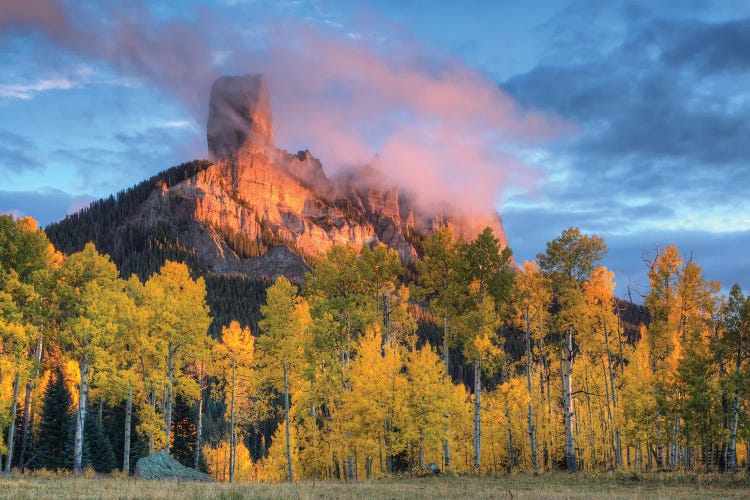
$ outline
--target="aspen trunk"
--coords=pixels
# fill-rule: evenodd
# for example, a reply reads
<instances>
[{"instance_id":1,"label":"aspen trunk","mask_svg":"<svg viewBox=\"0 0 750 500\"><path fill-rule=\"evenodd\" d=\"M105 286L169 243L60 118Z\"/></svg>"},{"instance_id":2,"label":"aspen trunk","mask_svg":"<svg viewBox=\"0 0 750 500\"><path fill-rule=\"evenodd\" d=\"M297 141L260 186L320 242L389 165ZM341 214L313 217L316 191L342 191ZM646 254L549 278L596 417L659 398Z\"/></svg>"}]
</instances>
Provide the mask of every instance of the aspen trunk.
<instances>
[{"instance_id":1,"label":"aspen trunk","mask_svg":"<svg viewBox=\"0 0 750 500\"><path fill-rule=\"evenodd\" d=\"M563 398L564 412L565 438L565 451L567 470L570 473L577 472L575 441L573 430L572 384L572 333L569 328L564 341L563 349L561 349L561 358L564 357L564 364L561 360Z\"/></svg>"},{"instance_id":2,"label":"aspen trunk","mask_svg":"<svg viewBox=\"0 0 750 500\"><path fill-rule=\"evenodd\" d=\"M32 370L26 384L26 389L23 414L20 459L21 470L24 470L26 461L25 460L29 434L30 417L32 401L33 380L36 375L36 368L32 368ZM41 362L43 342L43 334L40 328L40 334L32 356L37 362Z\"/></svg>"},{"instance_id":3,"label":"aspen trunk","mask_svg":"<svg viewBox=\"0 0 750 500\"><path fill-rule=\"evenodd\" d=\"M736 444L739 415L739 400L737 392L735 392L731 405L730 422L730 431L728 449L727 466L729 471L734 472L737 470L736 455ZM741 351L741 347L738 347L737 356L735 366L735 373L739 376L741 369L742 358ZM746 459L748 464L748 468L750 471L750 444L748 444L748 453Z\"/></svg>"},{"instance_id":4,"label":"aspen trunk","mask_svg":"<svg viewBox=\"0 0 750 500\"><path fill-rule=\"evenodd\" d=\"M230 451L229 474L229 482L234 484L235 476L236 444L235 421L235 414L234 410L235 406L235 365L233 362L232 367L232 373L230 407ZM286 393L286 371L285 373L285 395ZM288 432L287 434L287 447L288 445Z\"/></svg>"},{"instance_id":5,"label":"aspen trunk","mask_svg":"<svg viewBox=\"0 0 750 500\"><path fill-rule=\"evenodd\" d=\"M291 452L290 437L290 410L289 389L287 367L286 361L283 361L284 394L285 416L286 430L285 428L287 466L288 474L288 478L290 482L294 482L293 468Z\"/></svg>"},{"instance_id":6,"label":"aspen trunk","mask_svg":"<svg viewBox=\"0 0 750 500\"><path fill-rule=\"evenodd\" d=\"M129 475L130 463L131 432L132 402L132 387L129 387L128 396L126 404L126 408L124 430L123 463L122 471L126 476Z\"/></svg>"},{"instance_id":7,"label":"aspen trunk","mask_svg":"<svg viewBox=\"0 0 750 500\"><path fill-rule=\"evenodd\" d=\"M25 458L28 440L30 417L31 404L32 402L31 398L33 387L31 377L26 383L23 415L22 419L21 440L21 448L19 457L20 459L21 470L23 471L25 463Z\"/></svg>"},{"instance_id":8,"label":"aspen trunk","mask_svg":"<svg viewBox=\"0 0 750 500\"><path fill-rule=\"evenodd\" d=\"M510 414L509 410L506 404L506 408L505 412L508 423L508 473L511 474L513 473L514 459L514 447L513 440L512 427L510 424Z\"/></svg>"},{"instance_id":9,"label":"aspen trunk","mask_svg":"<svg viewBox=\"0 0 750 500\"><path fill-rule=\"evenodd\" d=\"M474 362L474 437L473 441L474 449L474 468L477 473L481 473L481 372L480 359Z\"/></svg>"},{"instance_id":10,"label":"aspen trunk","mask_svg":"<svg viewBox=\"0 0 750 500\"><path fill-rule=\"evenodd\" d=\"M152 385L148 398L148 403L152 408L156 408L156 398L155 389ZM149 435L148 448L150 454L154 453L154 435L152 431Z\"/></svg>"},{"instance_id":11,"label":"aspen trunk","mask_svg":"<svg viewBox=\"0 0 750 500\"><path fill-rule=\"evenodd\" d=\"M534 475L538 474L539 466L537 451L537 446L535 430L533 423L532 389L531 368L531 350L530 327L529 309L527 305L525 313L526 325L525 339L526 341L526 368L527 388L529 396L527 422L530 444L533 471Z\"/></svg>"},{"instance_id":12,"label":"aspen trunk","mask_svg":"<svg viewBox=\"0 0 750 500\"><path fill-rule=\"evenodd\" d=\"M5 471L10 472L12 464L15 440L15 428L17 408L17 403L20 381L20 375L19 371L16 371L13 387L13 397L10 411L11 419L8 431L7 443L8 449L7 461L5 465Z\"/></svg>"},{"instance_id":13,"label":"aspen trunk","mask_svg":"<svg viewBox=\"0 0 750 500\"><path fill-rule=\"evenodd\" d=\"M679 418L675 417L673 427L673 443L671 447L670 459L671 463L671 467L674 468L679 464L679 441L680 429Z\"/></svg>"},{"instance_id":14,"label":"aspen trunk","mask_svg":"<svg viewBox=\"0 0 750 500\"><path fill-rule=\"evenodd\" d=\"M608 329L605 325L604 329L607 360L611 394L613 407L616 411L618 408L618 397L616 391L612 357L609 341L609 334ZM623 463L622 458L622 449L620 432L619 428L615 428L615 465L618 469L622 468Z\"/></svg>"},{"instance_id":15,"label":"aspen trunk","mask_svg":"<svg viewBox=\"0 0 750 500\"><path fill-rule=\"evenodd\" d=\"M729 471L733 472L737 470L736 455L736 444L739 414L739 402L736 396L733 399L731 406L730 425L730 433L727 454L727 467ZM748 455L748 461L750 464L750 455Z\"/></svg>"},{"instance_id":16,"label":"aspen trunk","mask_svg":"<svg viewBox=\"0 0 750 500\"><path fill-rule=\"evenodd\" d=\"M424 429L420 429L420 437L419 458L419 467L421 470L424 466L425 453L424 440Z\"/></svg>"},{"instance_id":17,"label":"aspen trunk","mask_svg":"<svg viewBox=\"0 0 750 500\"><path fill-rule=\"evenodd\" d=\"M173 404L173 388L174 366L174 352L171 340L168 347L168 380L165 422L166 430L165 428L166 440L165 450L170 455L171 443L172 410Z\"/></svg>"},{"instance_id":18,"label":"aspen trunk","mask_svg":"<svg viewBox=\"0 0 750 500\"><path fill-rule=\"evenodd\" d=\"M449 470L451 465L451 455L449 439L450 437L450 416L447 411L444 416L445 418L444 436L443 443L443 464L444 470ZM448 317L444 315L443 350L446 376L450 382L451 378L449 368L449 357L448 334Z\"/></svg>"},{"instance_id":19,"label":"aspen trunk","mask_svg":"<svg viewBox=\"0 0 750 500\"><path fill-rule=\"evenodd\" d=\"M201 453L203 423L202 421L203 417L203 399L204 395L203 393L204 389L203 384L204 382L202 362L199 373L199 399L196 434L196 442L194 462L194 467L197 471L199 469Z\"/></svg>"},{"instance_id":20,"label":"aspen trunk","mask_svg":"<svg viewBox=\"0 0 750 500\"><path fill-rule=\"evenodd\" d=\"M75 474L81 474L83 469L82 458L85 420L86 412L86 404L88 389L88 383L87 379L89 370L88 361L84 359L81 363L80 368L79 400L76 418L74 444L74 459L73 468Z\"/></svg>"}]
</instances>

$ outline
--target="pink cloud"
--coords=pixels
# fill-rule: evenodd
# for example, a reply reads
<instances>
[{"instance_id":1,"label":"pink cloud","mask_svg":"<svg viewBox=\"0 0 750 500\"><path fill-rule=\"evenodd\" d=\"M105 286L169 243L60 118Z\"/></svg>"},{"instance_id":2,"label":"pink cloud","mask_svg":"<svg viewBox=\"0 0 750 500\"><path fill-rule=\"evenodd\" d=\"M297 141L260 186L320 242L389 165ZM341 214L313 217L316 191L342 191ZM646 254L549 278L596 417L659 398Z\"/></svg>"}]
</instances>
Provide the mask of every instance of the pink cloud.
<instances>
[{"instance_id":1,"label":"pink cloud","mask_svg":"<svg viewBox=\"0 0 750 500\"><path fill-rule=\"evenodd\" d=\"M430 53L413 41L377 48L352 38L327 36L306 25L290 24L272 31L263 50L248 50L233 34L231 27L209 16L196 23L185 21L162 21L152 18L144 8L133 13L112 12L106 26L91 20L81 22L81 12L67 16L78 20L77 24L51 22L49 13L38 7L43 4L62 12L60 2L34 0L24 12L25 2L12 2L15 8L0 10L0 27L22 20L24 27L33 25L66 48L102 61L124 73L159 88L184 103L200 123L206 122L209 87L219 73L214 64L217 51L227 54L223 68L235 73L265 73L269 84L275 121L277 146L288 149L309 149L322 160L328 174L370 162L376 153L380 155L379 166L389 179L415 194L424 205L437 206L447 202L464 207L468 212L491 212L509 189L532 186L540 174L513 154L518 149L554 138L572 127L559 118L524 109L491 80L448 55ZM223 34L223 44L212 42L208 32Z\"/></svg>"}]
</instances>

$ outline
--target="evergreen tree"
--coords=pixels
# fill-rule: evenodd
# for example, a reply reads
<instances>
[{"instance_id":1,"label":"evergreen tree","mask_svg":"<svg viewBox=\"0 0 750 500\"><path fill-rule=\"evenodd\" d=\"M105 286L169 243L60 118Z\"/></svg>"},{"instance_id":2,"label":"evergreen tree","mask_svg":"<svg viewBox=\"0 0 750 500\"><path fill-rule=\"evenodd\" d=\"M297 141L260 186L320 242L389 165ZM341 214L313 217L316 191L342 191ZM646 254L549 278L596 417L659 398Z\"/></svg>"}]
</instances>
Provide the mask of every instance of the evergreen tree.
<instances>
[{"instance_id":1,"label":"evergreen tree","mask_svg":"<svg viewBox=\"0 0 750 500\"><path fill-rule=\"evenodd\" d=\"M170 452L173 458L188 467L193 467L195 462L196 408L189 399L178 393L175 399L173 410L172 427L172 446Z\"/></svg>"},{"instance_id":2,"label":"evergreen tree","mask_svg":"<svg viewBox=\"0 0 750 500\"><path fill-rule=\"evenodd\" d=\"M87 412L88 420L87 424L84 429L85 436L84 441L83 463L85 467L90 467L99 473L109 473L118 468L118 464L114 454L113 447L109 437L104 428L103 421L100 417L95 408L90 407Z\"/></svg>"},{"instance_id":3,"label":"evergreen tree","mask_svg":"<svg viewBox=\"0 0 750 500\"><path fill-rule=\"evenodd\" d=\"M62 371L58 368L49 383L44 394L43 407L38 432L37 453L31 464L32 468L39 469L45 468L50 470L65 469L71 469L73 464L72 456L73 444L74 419L72 413L73 402L71 394L64 380Z\"/></svg>"},{"instance_id":4,"label":"evergreen tree","mask_svg":"<svg viewBox=\"0 0 750 500\"><path fill-rule=\"evenodd\" d=\"M122 401L109 408L105 407L103 417L103 428L105 433L109 436L113 452L117 462L118 466L121 465L121 459L124 455L124 441L126 410L126 402ZM137 432L138 427L141 423L139 416L139 412L134 407L130 421L130 430L131 440L129 458L129 474L134 473L135 467L137 460L149 454L147 437L141 433Z\"/></svg>"}]
</instances>

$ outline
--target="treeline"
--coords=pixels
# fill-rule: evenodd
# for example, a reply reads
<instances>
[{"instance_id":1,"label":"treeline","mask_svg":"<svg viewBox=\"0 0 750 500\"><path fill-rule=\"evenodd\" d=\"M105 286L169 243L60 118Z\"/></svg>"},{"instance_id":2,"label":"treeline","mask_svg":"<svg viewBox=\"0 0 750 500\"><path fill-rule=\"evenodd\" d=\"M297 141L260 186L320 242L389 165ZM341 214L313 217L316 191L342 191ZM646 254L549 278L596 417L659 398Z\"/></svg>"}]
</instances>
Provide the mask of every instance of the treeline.
<instances>
[{"instance_id":1,"label":"treeline","mask_svg":"<svg viewBox=\"0 0 750 500\"><path fill-rule=\"evenodd\" d=\"M216 338L223 327L233 319L256 330L259 319L259 307L264 302L265 290L270 284L262 280L255 280L239 275L224 275L214 273L204 265L193 249L180 244L173 228L165 224L158 224L145 228L131 221L139 209L157 187L167 188L192 177L212 164L206 160L195 160L167 169L136 185L107 198L95 201L88 206L58 222L51 224L44 231L56 249L67 255L81 251L88 242L93 242L99 251L110 256L124 278L135 274L143 281L158 271L167 260L186 263L193 277L204 276L207 292L207 298L213 319L209 333ZM255 257L265 252L269 246L286 242L277 239L262 223L263 232L260 238L246 238L226 228L214 228L241 257Z\"/></svg>"},{"instance_id":2,"label":"treeline","mask_svg":"<svg viewBox=\"0 0 750 500\"><path fill-rule=\"evenodd\" d=\"M280 278L266 290L217 281L223 295L247 293L261 305L257 313L225 318L217 336L208 335L212 321L207 301L207 280L192 275L187 265L168 260L151 276L123 279L114 263L92 244L67 256L56 251L32 220L0 216L0 393L3 466L131 471L137 457L165 448L186 465L204 469L218 480L269 481L304 478L355 480L404 472L428 473L431 464L460 473L605 469L734 471L747 462L750 433L749 398L750 302L736 285L726 298L716 284L705 280L695 262L683 260L675 247L658 248L649 265L650 290L645 300L648 315L634 307L624 310L613 296L613 274L599 264L607 248L603 239L568 228L531 262L514 269L510 249L502 249L489 228L469 243L442 229L424 239L414 281L404 284L405 271L394 251L382 245L373 248L335 247L318 261L302 287ZM636 334L624 329L635 319L644 321Z\"/></svg>"}]
</instances>

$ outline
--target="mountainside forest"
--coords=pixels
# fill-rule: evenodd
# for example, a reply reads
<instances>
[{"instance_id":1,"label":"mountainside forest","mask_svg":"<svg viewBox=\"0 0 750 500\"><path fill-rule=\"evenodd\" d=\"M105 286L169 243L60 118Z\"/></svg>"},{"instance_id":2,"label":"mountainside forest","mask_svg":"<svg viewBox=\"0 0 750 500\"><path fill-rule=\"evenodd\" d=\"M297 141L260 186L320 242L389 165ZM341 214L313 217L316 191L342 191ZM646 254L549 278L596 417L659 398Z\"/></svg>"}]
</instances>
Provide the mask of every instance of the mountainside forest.
<instances>
[{"instance_id":1,"label":"mountainside forest","mask_svg":"<svg viewBox=\"0 0 750 500\"><path fill-rule=\"evenodd\" d=\"M648 264L650 287L642 308L614 298L614 275L601 265L607 242L571 227L545 246L535 260L518 266L489 228L469 242L456 237L445 227L420 241L420 260L408 273L395 251L382 244L375 247L336 246L314 263L303 284L280 277L273 283L211 273L166 234L133 234L128 248L111 248L110 229L130 213L150 188L137 186L42 231L32 219L0 216L0 426L3 469L61 469L132 472L137 458L165 448L182 463L223 481L278 481L304 478L354 480L401 473L426 474L435 466L458 473L684 469L732 471L747 465L750 448L750 301L736 285L727 297L673 246L655 249ZM206 166L202 161L170 169L148 182L173 183Z\"/></svg>"}]
</instances>

